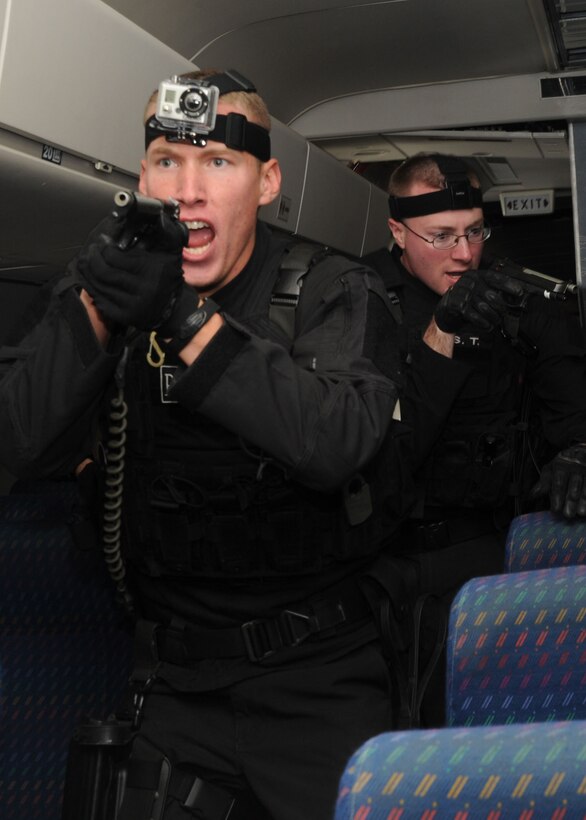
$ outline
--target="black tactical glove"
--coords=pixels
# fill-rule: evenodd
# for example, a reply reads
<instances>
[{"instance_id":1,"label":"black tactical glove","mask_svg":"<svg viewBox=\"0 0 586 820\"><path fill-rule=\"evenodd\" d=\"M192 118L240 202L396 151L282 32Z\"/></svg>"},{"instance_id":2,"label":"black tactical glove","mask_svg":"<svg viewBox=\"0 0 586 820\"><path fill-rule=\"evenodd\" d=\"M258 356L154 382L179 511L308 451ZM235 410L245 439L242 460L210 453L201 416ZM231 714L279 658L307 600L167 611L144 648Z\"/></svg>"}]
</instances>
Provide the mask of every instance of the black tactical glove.
<instances>
[{"instance_id":1,"label":"black tactical glove","mask_svg":"<svg viewBox=\"0 0 586 820\"><path fill-rule=\"evenodd\" d=\"M457 333L466 324L472 324L480 329L489 331L499 327L511 306L506 297L519 302L524 292L521 283L495 271L469 270L445 293L435 309L434 316L438 328L447 333Z\"/></svg>"},{"instance_id":2,"label":"black tactical glove","mask_svg":"<svg viewBox=\"0 0 586 820\"><path fill-rule=\"evenodd\" d=\"M142 330L155 329L160 322L169 320L186 286L183 279L181 251L185 240L185 234L181 225L163 213L157 231L149 233L149 248L142 242L122 251L116 244L116 239L121 230L121 223L113 217L106 217L89 236L77 259L76 265L81 284L93 299L96 306L106 321L124 327L132 326ZM197 293L193 292L194 311L198 301Z\"/></svg>"},{"instance_id":3,"label":"black tactical glove","mask_svg":"<svg viewBox=\"0 0 586 820\"><path fill-rule=\"evenodd\" d=\"M586 444L576 444L558 453L556 457L543 468L539 481L532 489L531 498L549 494L551 510L556 513L560 513L566 518L570 519L576 516L586 517Z\"/></svg>"}]
</instances>

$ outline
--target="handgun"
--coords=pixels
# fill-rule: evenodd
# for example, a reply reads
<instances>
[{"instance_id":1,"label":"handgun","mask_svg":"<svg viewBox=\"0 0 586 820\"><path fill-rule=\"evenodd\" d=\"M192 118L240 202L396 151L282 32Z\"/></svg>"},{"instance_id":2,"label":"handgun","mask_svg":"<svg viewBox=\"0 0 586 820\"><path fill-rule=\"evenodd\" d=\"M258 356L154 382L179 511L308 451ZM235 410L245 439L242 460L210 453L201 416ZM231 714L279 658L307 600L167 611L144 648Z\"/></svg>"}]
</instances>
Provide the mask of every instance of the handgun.
<instances>
[{"instance_id":1,"label":"handgun","mask_svg":"<svg viewBox=\"0 0 586 820\"><path fill-rule=\"evenodd\" d=\"M125 250L141 242L148 247L175 247L187 244L189 232L186 225L179 220L180 207L178 202L173 199L164 200L148 197L138 193L121 190L114 195L114 209L111 214L120 224L120 230L116 238L116 244L120 249ZM170 219L165 220L164 215Z\"/></svg>"},{"instance_id":2,"label":"handgun","mask_svg":"<svg viewBox=\"0 0 586 820\"><path fill-rule=\"evenodd\" d=\"M520 280L528 293L536 293L551 301L564 301L569 297L577 294L578 288L575 283L557 278L519 265L506 258L493 260L489 268L496 271Z\"/></svg>"}]
</instances>

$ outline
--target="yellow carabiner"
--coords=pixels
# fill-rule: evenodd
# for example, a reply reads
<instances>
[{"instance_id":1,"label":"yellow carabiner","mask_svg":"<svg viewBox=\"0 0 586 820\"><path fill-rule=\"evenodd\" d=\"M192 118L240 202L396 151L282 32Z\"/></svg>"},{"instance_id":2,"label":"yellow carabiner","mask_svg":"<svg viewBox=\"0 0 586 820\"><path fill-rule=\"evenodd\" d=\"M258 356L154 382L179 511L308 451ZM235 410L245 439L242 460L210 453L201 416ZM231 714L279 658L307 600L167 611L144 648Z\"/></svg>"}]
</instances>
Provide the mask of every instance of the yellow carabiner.
<instances>
[{"instance_id":1,"label":"yellow carabiner","mask_svg":"<svg viewBox=\"0 0 586 820\"><path fill-rule=\"evenodd\" d=\"M156 337L156 331L152 331L149 338L150 345L146 357L146 359L149 365L155 368L159 368L163 366L165 359L165 354L158 343ZM157 356L156 360L153 357L153 351Z\"/></svg>"}]
</instances>

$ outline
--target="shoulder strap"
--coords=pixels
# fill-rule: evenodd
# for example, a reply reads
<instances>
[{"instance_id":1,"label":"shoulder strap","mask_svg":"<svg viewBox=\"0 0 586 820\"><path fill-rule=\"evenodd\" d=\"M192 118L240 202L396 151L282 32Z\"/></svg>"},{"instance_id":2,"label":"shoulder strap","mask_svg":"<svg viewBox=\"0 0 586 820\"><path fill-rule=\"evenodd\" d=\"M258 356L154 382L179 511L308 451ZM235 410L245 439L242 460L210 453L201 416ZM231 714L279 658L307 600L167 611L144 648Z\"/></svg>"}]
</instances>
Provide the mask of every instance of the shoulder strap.
<instances>
[{"instance_id":1,"label":"shoulder strap","mask_svg":"<svg viewBox=\"0 0 586 820\"><path fill-rule=\"evenodd\" d=\"M383 283L389 299L391 313L396 323L399 325L403 322L403 313L397 288L401 286L401 279L399 271L400 263L395 252L395 248L391 249L385 247L364 256L361 261L367 266L373 269L380 277Z\"/></svg>"},{"instance_id":2,"label":"shoulder strap","mask_svg":"<svg viewBox=\"0 0 586 820\"><path fill-rule=\"evenodd\" d=\"M403 313L401 307L400 300L397 292L394 288L388 287L386 290L389 299L391 314L399 326L402 322L403 318Z\"/></svg>"},{"instance_id":3,"label":"shoulder strap","mask_svg":"<svg viewBox=\"0 0 586 820\"><path fill-rule=\"evenodd\" d=\"M313 243L305 242L298 242L287 247L280 263L278 275L270 298L269 319L275 325L292 341L295 335L295 315L304 279L311 268L315 263L330 251L327 247Z\"/></svg>"},{"instance_id":4,"label":"shoulder strap","mask_svg":"<svg viewBox=\"0 0 586 820\"><path fill-rule=\"evenodd\" d=\"M305 242L298 242L287 247L282 257L277 278L270 298L269 319L278 328L292 341L295 335L295 315L304 279L311 268L329 252L329 248L315 243ZM389 299L391 312L397 324L401 324L403 317L400 301L397 291L392 287L386 287Z\"/></svg>"}]
</instances>

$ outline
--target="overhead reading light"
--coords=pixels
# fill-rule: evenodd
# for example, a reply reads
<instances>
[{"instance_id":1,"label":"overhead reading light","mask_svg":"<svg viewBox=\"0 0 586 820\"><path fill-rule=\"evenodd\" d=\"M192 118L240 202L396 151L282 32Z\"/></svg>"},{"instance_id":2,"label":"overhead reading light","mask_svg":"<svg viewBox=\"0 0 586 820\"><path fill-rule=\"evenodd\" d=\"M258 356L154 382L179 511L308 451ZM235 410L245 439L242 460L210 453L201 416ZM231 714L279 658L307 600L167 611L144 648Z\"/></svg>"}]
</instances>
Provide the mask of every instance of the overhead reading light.
<instances>
[{"instance_id":1,"label":"overhead reading light","mask_svg":"<svg viewBox=\"0 0 586 820\"><path fill-rule=\"evenodd\" d=\"M586 0L543 0L561 69L586 66Z\"/></svg>"},{"instance_id":2,"label":"overhead reading light","mask_svg":"<svg viewBox=\"0 0 586 820\"><path fill-rule=\"evenodd\" d=\"M514 184L519 184L520 180L506 159L502 157L479 157L478 159L484 167L488 174L492 179L493 184L497 185Z\"/></svg>"}]
</instances>

